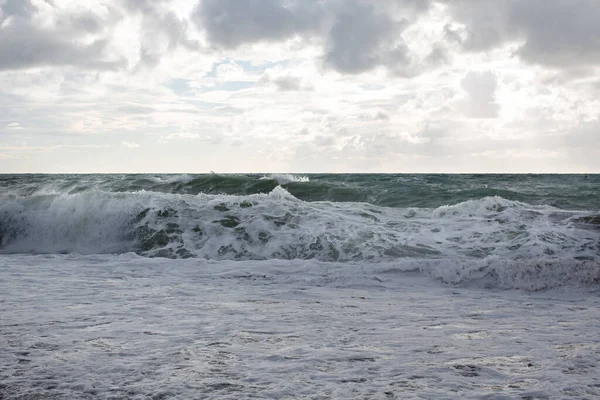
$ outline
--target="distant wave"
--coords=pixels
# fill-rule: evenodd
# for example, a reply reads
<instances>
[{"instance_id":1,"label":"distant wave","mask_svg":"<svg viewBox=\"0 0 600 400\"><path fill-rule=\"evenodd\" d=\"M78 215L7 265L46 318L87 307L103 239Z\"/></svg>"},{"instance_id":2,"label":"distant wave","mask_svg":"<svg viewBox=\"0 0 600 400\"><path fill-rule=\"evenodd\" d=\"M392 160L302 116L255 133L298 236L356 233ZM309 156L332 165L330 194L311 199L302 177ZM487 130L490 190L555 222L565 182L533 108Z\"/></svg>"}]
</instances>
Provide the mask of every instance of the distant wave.
<instances>
[{"instance_id":1,"label":"distant wave","mask_svg":"<svg viewBox=\"0 0 600 400\"><path fill-rule=\"evenodd\" d=\"M309 177L305 176L300 176L289 174L270 174L259 179L264 180L274 180L280 185L292 182L310 182Z\"/></svg>"},{"instance_id":2,"label":"distant wave","mask_svg":"<svg viewBox=\"0 0 600 400\"><path fill-rule=\"evenodd\" d=\"M168 175L166 176L162 175L150 176L147 178L148 180L158 184L162 184L166 183L170 184L177 183L189 183L195 178L188 174L182 174L180 175Z\"/></svg>"},{"instance_id":3,"label":"distant wave","mask_svg":"<svg viewBox=\"0 0 600 400\"><path fill-rule=\"evenodd\" d=\"M177 175L151 174L99 175L0 175L0 200L38 195L73 194L95 191L132 193L140 191L175 194L249 195L269 193L280 185L295 197L303 201L364 202L379 206L401 208L414 207L431 208L489 197L498 197L534 205L549 205L564 209L594 210L600 212L600 197L598 191L600 175L583 178L578 176L548 175L534 176L520 175L429 175L375 174L222 174L213 173L209 174L181 174Z\"/></svg>"}]
</instances>

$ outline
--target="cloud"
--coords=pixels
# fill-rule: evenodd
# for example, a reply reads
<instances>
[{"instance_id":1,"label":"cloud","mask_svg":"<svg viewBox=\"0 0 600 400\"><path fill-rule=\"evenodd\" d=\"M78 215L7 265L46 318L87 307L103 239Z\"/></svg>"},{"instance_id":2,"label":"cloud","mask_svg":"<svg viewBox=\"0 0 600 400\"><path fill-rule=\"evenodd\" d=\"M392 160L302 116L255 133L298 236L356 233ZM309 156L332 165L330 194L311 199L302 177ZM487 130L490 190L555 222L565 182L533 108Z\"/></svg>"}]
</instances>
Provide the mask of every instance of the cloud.
<instances>
[{"instance_id":1,"label":"cloud","mask_svg":"<svg viewBox=\"0 0 600 400\"><path fill-rule=\"evenodd\" d=\"M122 105L115 108L115 112L128 115L137 114L142 115L151 114L156 110L154 107L150 106L131 104L126 105Z\"/></svg>"},{"instance_id":2,"label":"cloud","mask_svg":"<svg viewBox=\"0 0 600 400\"><path fill-rule=\"evenodd\" d=\"M46 27L35 21L36 15L40 10L27 0L23 0L19 7L14 6L14 1L5 3L2 8L4 20L0 22L0 70L29 68L38 66L53 65L72 65L84 68L105 69L114 69L123 65L123 60L108 55L106 51L108 40L101 38L95 38L85 41L76 39L88 38L90 34L98 29L98 22L91 13L73 15L59 20L57 26Z\"/></svg>"},{"instance_id":3,"label":"cloud","mask_svg":"<svg viewBox=\"0 0 600 400\"><path fill-rule=\"evenodd\" d=\"M448 132L444 128L443 126L438 123L432 122L427 121L424 126L421 130L417 132L416 137L421 141L426 143L430 143L438 141L449 136Z\"/></svg>"},{"instance_id":4,"label":"cloud","mask_svg":"<svg viewBox=\"0 0 600 400\"><path fill-rule=\"evenodd\" d=\"M402 29L409 25L407 20L394 20L390 15L368 3L350 1L345 8L336 15L333 25L328 35L324 59L325 64L343 73L354 74L365 72L381 65L389 67L401 73L412 63L410 51L400 35Z\"/></svg>"},{"instance_id":5,"label":"cloud","mask_svg":"<svg viewBox=\"0 0 600 400\"><path fill-rule=\"evenodd\" d=\"M199 3L192 17L198 28L204 31L209 42L218 48L231 49L261 42L277 43L297 37L323 47L323 65L344 74L359 74L383 65L398 76L414 76L421 71L410 48L401 36L402 31L416 20L416 16L427 11L429 7L429 1L403 0L385 0L375 3L364 0L330 1L326 2L315 0L204 0ZM439 48L431 54L428 61L430 65L445 57Z\"/></svg>"},{"instance_id":6,"label":"cloud","mask_svg":"<svg viewBox=\"0 0 600 400\"><path fill-rule=\"evenodd\" d=\"M35 9L29 0L5 0L0 3L0 7L1 15L5 18L11 16L17 16L26 17L32 13Z\"/></svg>"},{"instance_id":7,"label":"cloud","mask_svg":"<svg viewBox=\"0 0 600 400\"><path fill-rule=\"evenodd\" d=\"M273 82L279 90L284 91L296 91L301 90L302 79L290 76L285 76L287 77L282 77L276 78Z\"/></svg>"},{"instance_id":8,"label":"cloud","mask_svg":"<svg viewBox=\"0 0 600 400\"><path fill-rule=\"evenodd\" d=\"M534 0L525 2L521 1L515 2L510 15L512 26L518 28L526 38L526 42L518 51L521 58L529 62L558 67L562 67L586 64L591 65L600 65L600 7L596 0L582 0L574 2L569 0L562 0L546 1Z\"/></svg>"},{"instance_id":9,"label":"cloud","mask_svg":"<svg viewBox=\"0 0 600 400\"><path fill-rule=\"evenodd\" d=\"M190 39L188 30L189 26L188 21L180 18L173 11L168 8L172 0L158 0L154 1L146 0L126 0L124 3L126 10L142 16L139 54L140 58L138 65L151 68L157 66L164 55L170 53L178 47L182 46L188 50L197 50L201 47L197 40Z\"/></svg>"},{"instance_id":10,"label":"cloud","mask_svg":"<svg viewBox=\"0 0 600 400\"><path fill-rule=\"evenodd\" d=\"M467 93L467 97L462 105L465 115L471 118L495 118L498 116L499 106L495 98L495 93L497 85L497 79L495 74L491 71L477 72L470 71L465 75L461 82L462 89Z\"/></svg>"},{"instance_id":11,"label":"cloud","mask_svg":"<svg viewBox=\"0 0 600 400\"><path fill-rule=\"evenodd\" d=\"M447 39L461 42L463 49L470 51L486 51L513 42L518 44L516 54L523 60L529 63L559 68L568 68L585 66L600 65L600 9L596 0L502 0L445 0L456 22L464 25L464 37L460 37L461 28L447 29Z\"/></svg>"},{"instance_id":12,"label":"cloud","mask_svg":"<svg viewBox=\"0 0 600 400\"><path fill-rule=\"evenodd\" d=\"M123 0L123 3L127 9L135 11L139 11L147 13L154 13L156 9L157 5L160 6L172 3L172 0Z\"/></svg>"},{"instance_id":13,"label":"cloud","mask_svg":"<svg viewBox=\"0 0 600 400\"><path fill-rule=\"evenodd\" d=\"M124 64L121 62L104 60L102 56L97 57L103 53L107 43L101 40L88 45L79 45L48 35L44 32L35 28L28 28L15 24L0 33L4 39L0 43L0 70L13 69L19 69L49 65L74 65L85 68L102 69L114 69Z\"/></svg>"},{"instance_id":14,"label":"cloud","mask_svg":"<svg viewBox=\"0 0 600 400\"><path fill-rule=\"evenodd\" d=\"M366 121L386 121L390 119L390 116L385 112L381 110L379 110L374 113L363 113L359 115L359 119Z\"/></svg>"},{"instance_id":15,"label":"cloud","mask_svg":"<svg viewBox=\"0 0 600 400\"><path fill-rule=\"evenodd\" d=\"M494 0L445 0L456 23L465 24L463 29L449 25L445 25L445 32L447 40L460 43L465 51L486 51L502 44L506 41L514 39L515 32L509 29L509 23L508 19L510 12L510 4L513 0L496 1Z\"/></svg>"},{"instance_id":16,"label":"cloud","mask_svg":"<svg viewBox=\"0 0 600 400\"><path fill-rule=\"evenodd\" d=\"M123 69L129 66L140 67L156 67L163 57L181 46L189 50L199 50L199 43L189 37L187 20L179 18L170 8L171 0L126 0L122 2L111 0L84 8L70 3L40 2L32 0L0 0L0 70L14 70L48 66L70 66L92 70L110 70ZM131 36L125 39L122 33L126 33ZM137 53L132 57L131 47Z\"/></svg>"},{"instance_id":17,"label":"cloud","mask_svg":"<svg viewBox=\"0 0 600 400\"><path fill-rule=\"evenodd\" d=\"M207 133L202 134L189 132L180 132L167 135L161 136L157 143L164 144L168 143L174 140L193 141L198 141L207 142L211 144L220 144L223 140L223 135L218 133L206 134Z\"/></svg>"},{"instance_id":18,"label":"cloud","mask_svg":"<svg viewBox=\"0 0 600 400\"><path fill-rule=\"evenodd\" d=\"M301 77L289 74L280 70L269 70L271 71L266 71L260 79L259 82L264 84L273 85L277 90L282 92L295 91L310 91L314 90L314 86Z\"/></svg>"},{"instance_id":19,"label":"cloud","mask_svg":"<svg viewBox=\"0 0 600 400\"><path fill-rule=\"evenodd\" d=\"M321 6L321 2L317 0L295 0L283 2L279 0L202 0L192 16L194 21L200 28L205 30L209 41L216 46L227 48L234 48L244 44L265 41L282 41L297 35L316 31L324 16Z\"/></svg>"},{"instance_id":20,"label":"cloud","mask_svg":"<svg viewBox=\"0 0 600 400\"><path fill-rule=\"evenodd\" d=\"M29 0L5 0L1 3L0 30L0 70L20 69L50 65L71 65L83 68L106 70L119 68L124 65L123 59L108 54L107 49L109 43L107 39L98 35L104 22L99 16L88 10L69 13L61 12L52 8L51 4L43 3L44 7Z\"/></svg>"},{"instance_id":21,"label":"cloud","mask_svg":"<svg viewBox=\"0 0 600 400\"><path fill-rule=\"evenodd\" d=\"M16 130L22 130L24 129L19 123L15 122L5 125L7 129Z\"/></svg>"},{"instance_id":22,"label":"cloud","mask_svg":"<svg viewBox=\"0 0 600 400\"><path fill-rule=\"evenodd\" d=\"M593 69L600 69L597 20L600 14L591 0L165 0L0 0L0 134L1 171L43 171L50 164L73 170L153 169L157 161L146 160L145 154L156 154L165 169L219 170L312 168L316 171L390 171L545 170L598 170L597 136L600 83ZM52 147L61 144L79 145L102 144L113 149ZM145 151L127 150L141 144ZM554 154L563 162L543 157Z\"/></svg>"},{"instance_id":23,"label":"cloud","mask_svg":"<svg viewBox=\"0 0 600 400\"><path fill-rule=\"evenodd\" d=\"M123 147L124 146L131 149L135 148L139 148L140 146L140 145L134 142L124 141L122 143Z\"/></svg>"},{"instance_id":24,"label":"cloud","mask_svg":"<svg viewBox=\"0 0 600 400\"><path fill-rule=\"evenodd\" d=\"M450 121L424 121L422 125L409 132L402 132L388 125L381 125L377 130L356 124L338 130L332 129L327 133L314 136L312 140L297 142L288 160L295 170L318 172L325 168L331 171L354 171L358 172L375 171L442 171L447 172L461 170L458 161L464 157L468 160L466 148L475 146L472 142L458 141L453 132L466 130L464 125L457 125Z\"/></svg>"},{"instance_id":25,"label":"cloud","mask_svg":"<svg viewBox=\"0 0 600 400\"><path fill-rule=\"evenodd\" d=\"M28 153L43 153L52 152L58 149L67 149L71 150L88 149L95 149L106 148L111 147L106 145L68 145L56 144L58 145L38 146L30 146L26 145L12 146L0 146L0 151L19 152L27 154Z\"/></svg>"},{"instance_id":26,"label":"cloud","mask_svg":"<svg viewBox=\"0 0 600 400\"><path fill-rule=\"evenodd\" d=\"M567 156L574 162L582 166L597 166L600 159L600 149L598 145L600 138L600 118L595 120L583 123L575 127L560 137L557 145L553 146L553 149L560 148L565 148Z\"/></svg>"}]
</instances>

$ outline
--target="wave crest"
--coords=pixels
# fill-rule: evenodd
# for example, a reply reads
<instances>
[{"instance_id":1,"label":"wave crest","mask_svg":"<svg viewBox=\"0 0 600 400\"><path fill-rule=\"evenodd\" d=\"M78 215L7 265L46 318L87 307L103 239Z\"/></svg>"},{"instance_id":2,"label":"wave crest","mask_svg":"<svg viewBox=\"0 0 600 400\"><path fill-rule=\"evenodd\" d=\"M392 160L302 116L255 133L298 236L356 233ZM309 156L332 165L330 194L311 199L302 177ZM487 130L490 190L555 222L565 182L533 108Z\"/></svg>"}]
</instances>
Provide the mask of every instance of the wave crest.
<instances>
[{"instance_id":1,"label":"wave crest","mask_svg":"<svg viewBox=\"0 0 600 400\"><path fill-rule=\"evenodd\" d=\"M132 252L149 257L187 258L194 257L215 260L315 259L320 261L379 263L383 262L420 263L432 275L446 282L458 283L480 279L497 279L499 286L515 287L530 278L530 287L552 287L552 282L566 281L593 282L596 276L600 246L597 226L587 222L591 217L586 213L561 210L545 206L533 206L496 197L488 197L433 209L403 209L379 207L366 203L303 202L279 185L267 193L243 196L202 194L192 195L145 192L125 193L90 191L73 194L31 196L4 202L0 207L0 251L7 253L121 253Z\"/></svg>"},{"instance_id":2,"label":"wave crest","mask_svg":"<svg viewBox=\"0 0 600 400\"><path fill-rule=\"evenodd\" d=\"M270 175L261 177L262 180L274 180L280 185L281 185L293 182L299 182L303 183L310 182L309 176L298 176L291 174L268 174Z\"/></svg>"}]
</instances>

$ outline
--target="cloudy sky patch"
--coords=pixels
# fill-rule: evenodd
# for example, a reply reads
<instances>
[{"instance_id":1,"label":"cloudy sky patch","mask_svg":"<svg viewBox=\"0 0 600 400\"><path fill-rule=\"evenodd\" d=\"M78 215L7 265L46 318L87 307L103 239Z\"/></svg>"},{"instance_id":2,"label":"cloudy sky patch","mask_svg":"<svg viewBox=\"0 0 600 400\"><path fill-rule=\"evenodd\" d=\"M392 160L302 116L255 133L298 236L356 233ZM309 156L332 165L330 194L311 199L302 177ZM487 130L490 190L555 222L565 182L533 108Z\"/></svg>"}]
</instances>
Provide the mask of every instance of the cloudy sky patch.
<instances>
[{"instance_id":1,"label":"cloudy sky patch","mask_svg":"<svg viewBox=\"0 0 600 400\"><path fill-rule=\"evenodd\" d=\"M595 0L379 0L89 0L0 0L0 172L285 172L600 172L600 83L600 8Z\"/></svg>"}]
</instances>

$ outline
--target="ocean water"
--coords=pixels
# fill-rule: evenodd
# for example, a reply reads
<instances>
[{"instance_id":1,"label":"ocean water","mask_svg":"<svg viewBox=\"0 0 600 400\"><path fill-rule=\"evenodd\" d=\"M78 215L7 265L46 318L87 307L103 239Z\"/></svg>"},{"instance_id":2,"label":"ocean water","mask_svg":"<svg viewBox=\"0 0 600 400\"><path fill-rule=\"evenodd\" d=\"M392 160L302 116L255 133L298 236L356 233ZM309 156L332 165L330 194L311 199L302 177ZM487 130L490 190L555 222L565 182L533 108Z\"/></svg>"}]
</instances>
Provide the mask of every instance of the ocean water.
<instances>
[{"instance_id":1,"label":"ocean water","mask_svg":"<svg viewBox=\"0 0 600 400\"><path fill-rule=\"evenodd\" d=\"M237 174L145 175L0 175L0 398L448 398L592 398L600 396L597 380L600 364L599 314L600 262L600 175Z\"/></svg>"},{"instance_id":2,"label":"ocean water","mask_svg":"<svg viewBox=\"0 0 600 400\"><path fill-rule=\"evenodd\" d=\"M361 263L368 265L393 261L400 268L423 271L445 281L456 283L464 280L487 279L488 284L511 288L529 287L533 289L551 287L573 281L583 284L595 284L598 278L600 210L600 176L561 175L208 175L10 175L0 176L0 253L7 254L115 254L135 253L143 257L194 258L209 260L317 260L327 262Z\"/></svg>"}]
</instances>

